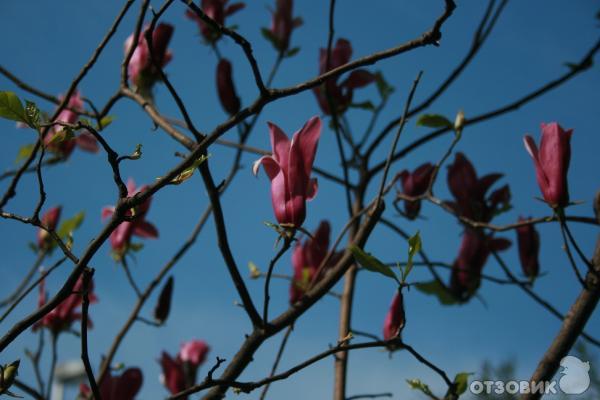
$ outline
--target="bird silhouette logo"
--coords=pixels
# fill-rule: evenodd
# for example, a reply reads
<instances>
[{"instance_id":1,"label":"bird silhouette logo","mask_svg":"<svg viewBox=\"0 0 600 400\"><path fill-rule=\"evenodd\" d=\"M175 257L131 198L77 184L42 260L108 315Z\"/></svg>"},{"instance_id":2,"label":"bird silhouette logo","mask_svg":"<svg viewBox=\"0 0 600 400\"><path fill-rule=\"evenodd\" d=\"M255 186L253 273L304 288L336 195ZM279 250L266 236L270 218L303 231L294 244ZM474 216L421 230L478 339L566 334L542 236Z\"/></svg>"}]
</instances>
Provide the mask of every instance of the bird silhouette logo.
<instances>
[{"instance_id":1,"label":"bird silhouette logo","mask_svg":"<svg viewBox=\"0 0 600 400\"><path fill-rule=\"evenodd\" d=\"M589 388L590 384L589 372L590 368L589 362L582 362L579 358L572 356L567 356L561 359L560 364L563 368L560 372L562 375L559 381L559 386L562 392L566 394L573 395L582 394Z\"/></svg>"}]
</instances>

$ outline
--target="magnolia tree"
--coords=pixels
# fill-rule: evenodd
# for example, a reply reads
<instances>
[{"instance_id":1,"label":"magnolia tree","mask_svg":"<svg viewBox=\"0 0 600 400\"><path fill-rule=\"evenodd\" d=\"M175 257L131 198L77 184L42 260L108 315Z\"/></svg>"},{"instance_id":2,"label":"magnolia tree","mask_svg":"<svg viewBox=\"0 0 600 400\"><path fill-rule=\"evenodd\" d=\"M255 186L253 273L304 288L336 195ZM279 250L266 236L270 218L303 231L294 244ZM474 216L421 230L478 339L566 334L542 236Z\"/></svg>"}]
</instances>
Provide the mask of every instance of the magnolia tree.
<instances>
[{"instance_id":1,"label":"magnolia tree","mask_svg":"<svg viewBox=\"0 0 600 400\"><path fill-rule=\"evenodd\" d=\"M136 397L145 383L158 378L147 374L148 364L160 365L163 391L149 397L218 399L232 392L265 398L270 385L316 368L330 368L324 360L333 360L333 399L391 397L397 383L380 382L381 392L358 395L347 393L351 356L358 349L383 350L405 360L407 385L433 399L457 399L466 392L474 371L456 361L444 367L436 362L443 356L421 344L417 351L406 337L419 311L410 306L410 297L422 296L440 311L463 307L484 297L487 282L522 291L541 311L557 318L558 331L528 378L532 389L521 393L526 398L539 398L578 338L599 347L599 340L584 329L599 300L600 246L593 252L579 245L576 227L600 224L600 196L590 206L598 171L577 171L588 187L574 202L569 194L569 164L578 154L570 149L573 141L584 143L594 134L563 126L559 120L532 121L540 131L504 136L502 140L519 142L521 155L528 153L532 161L521 173L528 183L523 196L541 196L535 209L512 209L510 182L500 172L480 173L462 148L483 121L504 117L590 70L600 45L596 39L578 61L569 63L561 75L483 113L472 116L457 103L453 114L436 114L435 103L459 79L491 35L508 2L489 0L479 21L472 21L473 36L464 56L442 81L422 87L433 62L424 60L412 82L378 68L425 47L433 54L446 42L445 30L457 11L453 0L442 0L423 6L434 16L427 29L387 49L374 40L365 55L354 58L352 41L336 31L334 21L342 19L346 5L332 1L318 5L329 24L317 58L294 45L306 32L308 15L298 15L292 0L276 0L263 21L243 19L247 4L218 0L149 2L128 0L88 60L59 96L24 81L19 72L0 68L3 78L0 96L0 116L17 124L13 136L30 134L31 142L18 150L17 167L2 174L1 215L5 224L24 224L29 228L34 265L11 265L12 284L3 284L0 394L48 399L65 336L75 335L85 375L76 395L83 399L128 400ZM233 333L226 358L213 349L210 338L184 324L175 325L180 351L164 346L143 349L147 364L130 362L120 351L129 344L127 335L146 324L157 331L169 326L172 300L177 293L177 266L201 232L214 236L220 254L212 270L197 273L226 275L247 329ZM113 119L127 119L117 107L125 102L139 106L134 111L149 119L158 133L174 141L180 150L156 179L144 182L129 173L131 164L143 163L150 150L139 145L126 151L116 149ZM202 211L199 222L171 256L131 268L148 248L161 248L160 255L173 251L161 245L161 238L178 237L178 228L163 228L154 220L162 193L172 195L193 184L202 185L204 193L185 214ZM45 180L47 173L68 167L79 150L102 160L101 167L87 168L85 159L61 179L72 179L70 174L85 174L91 192L103 169L112 177L114 201L101 209L89 209L76 196L64 204L53 204L55 188ZM221 105L225 115L212 127L190 110L197 107L180 94L174 69L179 54L201 48L215 75L201 77L204 99ZM333 296L338 308L339 331L298 362L285 363L285 347L296 323L311 326L311 310ZM580 293L574 302L555 307L551 292L546 299L536 287L543 274L539 260L542 225L560 232L564 254L548 274L560 274L564 288ZM102 103L80 88L102 59L118 32L131 32L124 42L120 75L115 77L114 94ZM353 298L358 280L373 278L390 305L374 328L355 327L350 316L362 308ZM252 198L271 203L273 214L259 216L267 225L244 224L227 216L233 210L221 202L230 187L250 179L250 172L256 175L240 204ZM133 295L131 304L119 304L110 316L96 317L93 310L107 298L94 279L110 258L118 265L109 272L112 281L124 280ZM275 85L278 70L300 61L314 65L315 75L308 79L297 76L290 86ZM77 234L85 214L65 215L64 210L76 207L104 223L87 242ZM268 260L263 266L239 259L231 232L243 232L254 258ZM293 129L281 127L281 114L271 112L271 104L286 100L287 110L303 121ZM435 252L448 235L461 235L455 257L441 262ZM268 345L278 348L270 370L257 369L252 361ZM240 32L259 29L271 49L264 54ZM330 214L314 211L328 186L339 189L330 201ZM173 44L180 25L193 26L202 39L181 37L182 49ZM420 379L409 372L415 363L433 372L429 379ZM20 337L39 337L19 358L7 356L21 352ZM452 232L436 232L437 218L455 221ZM253 237L266 231L274 246L253 245ZM296 105L295 97L309 95L315 110ZM106 349L93 341L90 330L102 329ZM247 145L251 134L262 144L270 140L270 149ZM394 251L379 254L372 250L380 240ZM263 57L276 57L271 70L263 69ZM10 237L2 237L3 246L19 247ZM368 240L380 226L387 236ZM275 290L285 280L290 296ZM518 255L519 265L506 262L511 253ZM17 197L26 184L36 188ZM487 331L475 322L467 329ZM332 221L333 214L345 216L343 221ZM98 249L106 243L110 256ZM61 266L62 279L52 277ZM218 149L233 148L233 156ZM37 296L37 308L27 306ZM260 125L259 115L271 122ZM236 63L225 57L236 53ZM328 159L328 169L317 167ZM26 362L31 373L21 373ZM249 92L240 98L240 86ZM197 84L191 75L186 84ZM269 339L282 336L280 344Z\"/></svg>"}]
</instances>

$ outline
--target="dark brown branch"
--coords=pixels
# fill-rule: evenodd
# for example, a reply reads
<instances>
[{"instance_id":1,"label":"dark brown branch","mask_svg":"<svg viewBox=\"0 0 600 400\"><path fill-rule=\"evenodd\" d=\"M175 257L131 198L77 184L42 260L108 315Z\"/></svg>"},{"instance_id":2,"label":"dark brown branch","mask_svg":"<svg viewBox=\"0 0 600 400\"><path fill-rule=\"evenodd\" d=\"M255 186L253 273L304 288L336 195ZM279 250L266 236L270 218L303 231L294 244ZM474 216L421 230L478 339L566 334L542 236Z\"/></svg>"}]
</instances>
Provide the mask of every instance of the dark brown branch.
<instances>
[{"instance_id":1,"label":"dark brown branch","mask_svg":"<svg viewBox=\"0 0 600 400\"><path fill-rule=\"evenodd\" d=\"M600 273L600 237L598 237L593 260L593 264L595 273L591 271L586 274L586 284L573 304L564 319L561 327L557 335L550 346L545 353L539 363L530 380L532 382L541 382L550 381L555 374L559 367L561 359L566 356L583 330L588 320L594 311L600 298L600 282L598 278L598 273ZM530 393L523 395L523 399L528 400L541 398L542 393Z\"/></svg>"},{"instance_id":2,"label":"dark brown branch","mask_svg":"<svg viewBox=\"0 0 600 400\"><path fill-rule=\"evenodd\" d=\"M101 400L101 397L99 389L94 377L92 368L89 360L88 349L88 340L87 336L88 326L89 293L90 283L94 273L93 269L86 268L83 272L82 277L82 304L81 327L81 357L86 373L90 387L92 391L94 400Z\"/></svg>"}]
</instances>

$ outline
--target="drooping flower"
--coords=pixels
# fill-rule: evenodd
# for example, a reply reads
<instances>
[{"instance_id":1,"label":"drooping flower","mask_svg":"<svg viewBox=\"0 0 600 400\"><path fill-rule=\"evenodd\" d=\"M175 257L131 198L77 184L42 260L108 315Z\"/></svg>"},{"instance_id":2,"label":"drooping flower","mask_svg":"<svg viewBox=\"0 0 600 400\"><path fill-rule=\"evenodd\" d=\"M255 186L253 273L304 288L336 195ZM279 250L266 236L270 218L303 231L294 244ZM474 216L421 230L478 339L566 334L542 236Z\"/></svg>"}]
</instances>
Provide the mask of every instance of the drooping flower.
<instances>
[{"instance_id":1,"label":"drooping flower","mask_svg":"<svg viewBox=\"0 0 600 400\"><path fill-rule=\"evenodd\" d=\"M225 111L231 115L236 114L240 109L241 104L240 99L237 95L232 78L232 65L226 58L222 58L218 64L216 78L218 95L222 106L225 110Z\"/></svg>"},{"instance_id":2,"label":"drooping flower","mask_svg":"<svg viewBox=\"0 0 600 400\"><path fill-rule=\"evenodd\" d=\"M193 340L182 344L179 352L174 358L164 351L162 352L160 362L162 370L161 381L171 394L175 394L195 385L198 368L203 364L210 349L206 342L199 340Z\"/></svg>"},{"instance_id":3,"label":"drooping flower","mask_svg":"<svg viewBox=\"0 0 600 400\"><path fill-rule=\"evenodd\" d=\"M61 210L61 206L57 206L50 209L42 216L41 221L42 225L46 226L49 230L55 230L58 224L60 218ZM37 235L38 249L48 249L53 245L53 240L50 235L46 230L39 228Z\"/></svg>"},{"instance_id":4,"label":"drooping flower","mask_svg":"<svg viewBox=\"0 0 600 400\"><path fill-rule=\"evenodd\" d=\"M494 191L488 197L487 192L496 181L503 176L499 173L492 173L479 178L472 164L462 152L456 154L454 163L449 166L447 178L448 182L448 186L456 201L454 202L445 202L449 205L461 216L477 221L488 222L498 213L510 207L510 188L506 185Z\"/></svg>"},{"instance_id":5,"label":"drooping flower","mask_svg":"<svg viewBox=\"0 0 600 400\"><path fill-rule=\"evenodd\" d=\"M110 241L113 252L117 258L122 257L128 250L133 235L143 238L157 238L159 233L156 227L151 223L146 220L146 215L150 207L152 197L150 197L133 210L128 211L126 215L132 218L130 221L125 221L117 226L110 236ZM143 186L137 189L132 178L127 182L128 196L131 197L137 193L145 190L148 186ZM109 206L102 208L102 218L105 219L111 216L114 212L114 207Z\"/></svg>"},{"instance_id":6,"label":"drooping flower","mask_svg":"<svg viewBox=\"0 0 600 400\"><path fill-rule=\"evenodd\" d=\"M106 374L99 386L100 395L103 400L133 400L143 384L143 376L142 371L138 368L128 368L120 375L111 375L110 373ZM80 398L87 399L91 398L93 392L87 384L80 384Z\"/></svg>"},{"instance_id":7,"label":"drooping flower","mask_svg":"<svg viewBox=\"0 0 600 400\"><path fill-rule=\"evenodd\" d=\"M393 298L390 307L384 321L383 332L383 336L384 340L389 340L399 336L405 324L405 314L404 309L402 292L398 289Z\"/></svg>"},{"instance_id":8,"label":"drooping flower","mask_svg":"<svg viewBox=\"0 0 600 400\"><path fill-rule=\"evenodd\" d=\"M160 79L159 73L153 64L149 46L146 37L146 33L150 27L146 27L140 34L137 45L128 64L128 75L130 80L140 91L144 92L149 91L156 81ZM174 28L171 24L162 23L157 25L152 34L152 53L158 65L163 69L172 59L172 52L167 48L173 34ZM125 42L124 47L125 57L128 54L135 41L134 34L131 34Z\"/></svg>"},{"instance_id":9,"label":"drooping flower","mask_svg":"<svg viewBox=\"0 0 600 400\"><path fill-rule=\"evenodd\" d=\"M335 107L336 113L343 113L352 102L354 89L363 87L371 83L375 80L375 75L364 69L358 69L351 72L349 76L344 81L338 83L339 76L326 80L324 84L313 89L319 105L324 114L329 115L331 114L327 92L328 92ZM352 47L349 41L345 39L338 39L335 46L331 51L331 56L329 62L329 69L327 63L327 49L321 48L319 55L319 73L322 74L348 63L352 55Z\"/></svg>"},{"instance_id":10,"label":"drooping flower","mask_svg":"<svg viewBox=\"0 0 600 400\"><path fill-rule=\"evenodd\" d=\"M270 30L271 36L273 39L273 44L280 53L288 51L292 30L302 25L302 19L298 17L294 18L293 15L293 0L276 0L276 8L272 13L272 22Z\"/></svg>"},{"instance_id":11,"label":"drooping flower","mask_svg":"<svg viewBox=\"0 0 600 400\"><path fill-rule=\"evenodd\" d=\"M316 178L311 178L311 173L321 129L321 120L317 117L313 117L298 131L294 133L291 142L280 128L273 123L269 123L269 128L273 155L262 157L254 163L252 172L256 175L261 164L265 171L271 181L271 191L272 203L275 215L279 223L293 227L300 227L304 221L306 213L306 201L315 197L318 187Z\"/></svg>"},{"instance_id":12,"label":"drooping flower","mask_svg":"<svg viewBox=\"0 0 600 400\"><path fill-rule=\"evenodd\" d=\"M564 130L556 121L548 124L541 123L542 135L539 152L533 138L528 135L524 137L525 148L531 156L534 162L536 173L536 179L546 202L553 208L560 207L565 207L569 202L569 197L567 177L571 154L570 141L573 131L572 129Z\"/></svg>"},{"instance_id":13,"label":"drooping flower","mask_svg":"<svg viewBox=\"0 0 600 400\"><path fill-rule=\"evenodd\" d=\"M538 258L540 246L540 238L538 233L533 224L529 224L527 225L520 226L516 229L517 235L520 261L524 275L532 279L538 276L539 270L539 263ZM519 221L524 221L524 218L519 217Z\"/></svg>"},{"instance_id":14,"label":"drooping flower","mask_svg":"<svg viewBox=\"0 0 600 400\"><path fill-rule=\"evenodd\" d=\"M240 2L227 5L230 0L202 0L200 6L203 12L221 26L225 26L225 18L244 8L245 4ZM201 33L205 39L210 43L216 42L221 37L221 33L217 30L213 29L210 25L206 24L196 13L189 9L186 9L186 16L197 23Z\"/></svg>"},{"instance_id":15,"label":"drooping flower","mask_svg":"<svg viewBox=\"0 0 600 400\"><path fill-rule=\"evenodd\" d=\"M458 256L453 265L451 277L450 288L453 293L458 299L465 300L469 298L476 290L480 286L481 274L489 256L492 251L501 251L507 249L512 244L509 240L502 238L497 238L485 235L482 231L466 228L463 234Z\"/></svg>"},{"instance_id":16,"label":"drooping flower","mask_svg":"<svg viewBox=\"0 0 600 400\"><path fill-rule=\"evenodd\" d=\"M435 167L430 163L425 163L420 166L411 173L407 170L401 171L398 175L402 190L397 190L405 195L415 197L424 194L428 187ZM415 219L419 214L421 207L421 200L410 201L406 200L404 202L404 214L410 219Z\"/></svg>"},{"instance_id":17,"label":"drooping flower","mask_svg":"<svg viewBox=\"0 0 600 400\"><path fill-rule=\"evenodd\" d=\"M308 237L303 243L297 242L292 253L293 279L290 288L290 304L297 302L304 294L308 286L314 279L320 265L328 254L331 228L328 221L322 220L312 237ZM333 255L330 259L328 265L334 265L340 255Z\"/></svg>"},{"instance_id":18,"label":"drooping flower","mask_svg":"<svg viewBox=\"0 0 600 400\"><path fill-rule=\"evenodd\" d=\"M76 146L85 151L95 153L99 150L98 144L94 136L88 132L82 132L70 138L65 136L66 134L64 127L57 125L51 128L44 138L44 143L47 150L63 158L68 158ZM67 124L74 124L78 121L80 112L84 110L83 101L79 91L75 91L70 97L66 108L61 111L54 122L59 122ZM64 96L59 96L59 99L63 100ZM61 137L56 136L61 135Z\"/></svg>"},{"instance_id":19,"label":"drooping flower","mask_svg":"<svg viewBox=\"0 0 600 400\"><path fill-rule=\"evenodd\" d=\"M73 293L71 294L33 326L34 331L41 328L46 328L55 336L61 332L69 330L75 321L81 320L81 313L78 308L82 305L83 298L82 294L83 288L83 278L80 277L73 288ZM42 307L46 304L48 295L45 288L45 280L40 281L39 290L38 307ZM91 304L97 302L97 298L93 291L94 285L91 279L88 286L88 297ZM88 326L92 328L92 321L88 317Z\"/></svg>"}]
</instances>

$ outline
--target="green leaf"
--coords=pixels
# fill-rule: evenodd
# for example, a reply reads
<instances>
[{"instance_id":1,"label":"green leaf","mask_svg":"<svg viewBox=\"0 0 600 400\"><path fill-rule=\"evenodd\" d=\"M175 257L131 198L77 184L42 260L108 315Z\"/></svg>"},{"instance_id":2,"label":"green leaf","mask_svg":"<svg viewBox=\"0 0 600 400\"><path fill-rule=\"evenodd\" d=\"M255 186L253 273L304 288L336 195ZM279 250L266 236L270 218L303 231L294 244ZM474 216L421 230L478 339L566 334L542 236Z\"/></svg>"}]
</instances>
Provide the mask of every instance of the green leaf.
<instances>
[{"instance_id":1,"label":"green leaf","mask_svg":"<svg viewBox=\"0 0 600 400\"><path fill-rule=\"evenodd\" d=\"M250 273L250 278L252 279L256 279L260 277L261 275L260 269L258 267L254 262L250 261L248 262L248 266Z\"/></svg>"},{"instance_id":2,"label":"green leaf","mask_svg":"<svg viewBox=\"0 0 600 400\"><path fill-rule=\"evenodd\" d=\"M431 280L433 281L422 283L416 283L415 285L417 290L421 291L423 293L436 296L442 305L450 305L458 303L458 302L439 281L435 280Z\"/></svg>"},{"instance_id":3,"label":"green leaf","mask_svg":"<svg viewBox=\"0 0 600 400\"><path fill-rule=\"evenodd\" d=\"M420 391L426 395L429 396L433 396L433 394L430 389L428 385L424 383L419 379L407 379L406 381L411 389Z\"/></svg>"},{"instance_id":4,"label":"green leaf","mask_svg":"<svg viewBox=\"0 0 600 400\"><path fill-rule=\"evenodd\" d=\"M417 123L416 121L417 126L424 126L434 128L453 128L453 123L445 117L441 115L437 114L424 114L418 117Z\"/></svg>"},{"instance_id":5,"label":"green leaf","mask_svg":"<svg viewBox=\"0 0 600 400\"><path fill-rule=\"evenodd\" d=\"M382 73L378 71L378 72L375 73L375 80L377 89L382 99L385 100L393 93L394 89L384 78Z\"/></svg>"},{"instance_id":6,"label":"green leaf","mask_svg":"<svg viewBox=\"0 0 600 400\"><path fill-rule=\"evenodd\" d=\"M395 274L390 267L386 265L379 260L375 257L363 251L362 249L355 245L353 245L349 248L358 263L368 270L379 273L385 276L393 279L399 283L397 276Z\"/></svg>"},{"instance_id":7,"label":"green leaf","mask_svg":"<svg viewBox=\"0 0 600 400\"><path fill-rule=\"evenodd\" d=\"M71 218L62 222L58 230L57 229L57 234L61 239L65 239L68 235L75 231L80 226L84 219L85 214L84 212L80 212Z\"/></svg>"},{"instance_id":8,"label":"green leaf","mask_svg":"<svg viewBox=\"0 0 600 400\"><path fill-rule=\"evenodd\" d=\"M470 375L473 375L473 373L462 372L455 375L454 381L456 393L458 395L460 395L466 391L468 387L468 379Z\"/></svg>"},{"instance_id":9,"label":"green leaf","mask_svg":"<svg viewBox=\"0 0 600 400\"><path fill-rule=\"evenodd\" d=\"M28 125L33 128L38 129L40 120L41 113L35 103L26 100L25 113L27 120Z\"/></svg>"},{"instance_id":10,"label":"green leaf","mask_svg":"<svg viewBox=\"0 0 600 400\"><path fill-rule=\"evenodd\" d=\"M116 118L117 117L113 116L107 115L101 119L97 128L99 129L97 130L102 130L104 129L113 122Z\"/></svg>"},{"instance_id":11,"label":"green leaf","mask_svg":"<svg viewBox=\"0 0 600 400\"><path fill-rule=\"evenodd\" d=\"M198 166L208 159L210 155L205 156L203 155L195 161L191 166L187 168L169 182L172 184L178 185L192 177L194 172L198 167Z\"/></svg>"},{"instance_id":12,"label":"green leaf","mask_svg":"<svg viewBox=\"0 0 600 400\"><path fill-rule=\"evenodd\" d=\"M128 247L128 250L130 250L134 252L138 252L142 250L144 248L144 244L142 243L130 243Z\"/></svg>"},{"instance_id":13,"label":"green leaf","mask_svg":"<svg viewBox=\"0 0 600 400\"><path fill-rule=\"evenodd\" d=\"M279 41L276 36L272 33L270 29L266 28L261 28L261 32L264 38L271 43L276 50L279 50L280 46L279 45Z\"/></svg>"},{"instance_id":14,"label":"green leaf","mask_svg":"<svg viewBox=\"0 0 600 400\"><path fill-rule=\"evenodd\" d=\"M416 234L409 238L408 241L409 246L408 253L408 259L402 279L404 283L409 274L413 267L413 258L415 254L421 250L422 244L419 231L417 231Z\"/></svg>"},{"instance_id":15,"label":"green leaf","mask_svg":"<svg viewBox=\"0 0 600 400\"><path fill-rule=\"evenodd\" d=\"M371 101L363 101L365 102L358 103L354 103L350 104L350 107L360 109L372 111L375 110L375 107Z\"/></svg>"},{"instance_id":16,"label":"green leaf","mask_svg":"<svg viewBox=\"0 0 600 400\"><path fill-rule=\"evenodd\" d=\"M74 133L72 129L68 127L62 127L51 139L47 144L52 145L61 143L67 140L71 140L75 137Z\"/></svg>"},{"instance_id":17,"label":"green leaf","mask_svg":"<svg viewBox=\"0 0 600 400\"><path fill-rule=\"evenodd\" d=\"M292 57L297 54L300 50L300 47L295 47L291 49L290 49L285 53L285 57L288 58Z\"/></svg>"},{"instance_id":18,"label":"green leaf","mask_svg":"<svg viewBox=\"0 0 600 400\"><path fill-rule=\"evenodd\" d=\"M16 163L18 163L23 160L29 157L33 151L33 150L35 146L34 144L28 144L23 146L19 149L15 162Z\"/></svg>"},{"instance_id":19,"label":"green leaf","mask_svg":"<svg viewBox=\"0 0 600 400\"><path fill-rule=\"evenodd\" d=\"M22 122L29 124L26 113L20 100L14 92L6 91L0 91L0 117L11 120L15 121Z\"/></svg>"}]
</instances>

